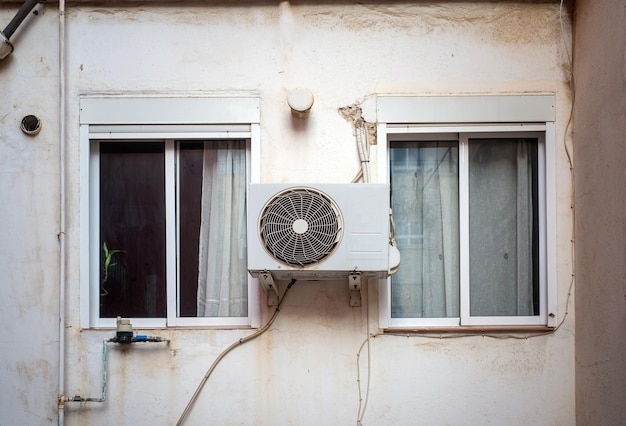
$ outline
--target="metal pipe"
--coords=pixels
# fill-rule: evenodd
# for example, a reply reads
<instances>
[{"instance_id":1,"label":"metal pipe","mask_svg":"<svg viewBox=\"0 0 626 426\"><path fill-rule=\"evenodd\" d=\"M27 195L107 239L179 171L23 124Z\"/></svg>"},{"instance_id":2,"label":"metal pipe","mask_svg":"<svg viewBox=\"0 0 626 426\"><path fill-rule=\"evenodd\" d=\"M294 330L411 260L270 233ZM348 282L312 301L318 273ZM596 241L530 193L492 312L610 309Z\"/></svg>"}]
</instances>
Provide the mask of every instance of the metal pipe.
<instances>
[{"instance_id":1,"label":"metal pipe","mask_svg":"<svg viewBox=\"0 0 626 426\"><path fill-rule=\"evenodd\" d=\"M63 402L94 402L101 403L106 401L107 393L108 348L107 343L118 343L117 338L113 338L103 341L102 358L102 396L98 398L96 397L83 397L79 396L69 397L62 396L58 399ZM169 339L153 336L148 336L142 335L140 336L136 336L132 338L132 343L149 342L169 342Z\"/></svg>"},{"instance_id":2,"label":"metal pipe","mask_svg":"<svg viewBox=\"0 0 626 426\"><path fill-rule=\"evenodd\" d=\"M106 401L107 383L107 343L107 339L103 342L102 361L103 359L102 372L102 395L100 398L90 397L83 397L79 396L69 397L62 396L58 399L63 402L98 402L100 403Z\"/></svg>"},{"instance_id":3,"label":"metal pipe","mask_svg":"<svg viewBox=\"0 0 626 426\"><path fill-rule=\"evenodd\" d=\"M65 180L66 168L66 139L65 135L66 111L65 85L66 81L65 68L65 0L59 0L58 10L59 18L59 136L59 169L60 178L59 182L60 188L60 228L58 236L60 244L59 267L59 361L58 384L58 426L64 426L64 403L65 351L65 312L66 308L65 295L66 273L66 194L65 190L66 184Z\"/></svg>"},{"instance_id":4,"label":"metal pipe","mask_svg":"<svg viewBox=\"0 0 626 426\"><path fill-rule=\"evenodd\" d=\"M7 39L9 39L25 18L31 11L39 2L39 0L26 0L24 4L20 8L14 17L5 28L2 32Z\"/></svg>"},{"instance_id":5,"label":"metal pipe","mask_svg":"<svg viewBox=\"0 0 626 426\"><path fill-rule=\"evenodd\" d=\"M105 340L103 343L103 351L102 356L103 356L102 379L102 396L99 398L85 398L81 401L90 402L103 402L106 400L107 390L107 363L108 365L107 358L107 343Z\"/></svg>"},{"instance_id":6,"label":"metal pipe","mask_svg":"<svg viewBox=\"0 0 626 426\"><path fill-rule=\"evenodd\" d=\"M103 343L102 360L103 358L102 375L102 397L98 398L89 397L85 398L78 396L71 398L67 399L67 401L84 402L103 402L106 400L107 388L107 343L106 339Z\"/></svg>"}]
</instances>

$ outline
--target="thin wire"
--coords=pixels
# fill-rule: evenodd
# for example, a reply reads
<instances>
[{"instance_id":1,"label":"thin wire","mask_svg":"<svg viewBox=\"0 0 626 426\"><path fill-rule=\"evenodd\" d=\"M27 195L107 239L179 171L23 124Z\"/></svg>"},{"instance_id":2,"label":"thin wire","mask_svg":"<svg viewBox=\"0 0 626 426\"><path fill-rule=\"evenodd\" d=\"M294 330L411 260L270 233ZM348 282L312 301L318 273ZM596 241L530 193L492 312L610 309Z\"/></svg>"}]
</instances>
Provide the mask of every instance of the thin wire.
<instances>
[{"instance_id":1,"label":"thin wire","mask_svg":"<svg viewBox=\"0 0 626 426\"><path fill-rule=\"evenodd\" d=\"M571 69L572 62L570 54L565 41L565 36L564 38L565 33L563 21L563 14L562 16L563 6L564 0L560 0L559 13L559 20L561 32L561 39L563 43L565 51L567 56L568 64L570 66L569 69L568 68L570 79L573 75L572 68Z\"/></svg>"},{"instance_id":2,"label":"thin wire","mask_svg":"<svg viewBox=\"0 0 626 426\"><path fill-rule=\"evenodd\" d=\"M351 183L358 183L358 182L363 176L362 168L361 170L360 168L356 176L352 179Z\"/></svg>"},{"instance_id":3,"label":"thin wire","mask_svg":"<svg viewBox=\"0 0 626 426\"><path fill-rule=\"evenodd\" d=\"M370 390L371 366L371 348L370 344L371 340L369 313L369 287L366 296L366 327L367 337L361 345L357 354L357 379L359 394L359 403L357 419L357 425L361 426L369 398ZM363 400L361 386L360 363L359 364L360 355L365 344L367 344L367 378L365 396L365 400Z\"/></svg>"},{"instance_id":4,"label":"thin wire","mask_svg":"<svg viewBox=\"0 0 626 426\"><path fill-rule=\"evenodd\" d=\"M571 102L568 120L563 135L563 145L568 161L570 172L570 179L571 183L570 190L570 206L572 218L571 241L570 247L571 265L572 270L571 275L571 279L566 300L565 311L563 317L557 326L554 331L558 330L563 324L569 312L569 304L576 277L575 248L576 233L575 232L576 227L575 214L575 181L573 157L567 143L567 136L573 121L573 112L575 97L575 90L572 59L570 55L569 50L566 44L563 15L563 6L564 0L561 0L559 7L559 20L561 32L561 38L567 56L568 74L570 88L571 92Z\"/></svg>"},{"instance_id":5,"label":"thin wire","mask_svg":"<svg viewBox=\"0 0 626 426\"><path fill-rule=\"evenodd\" d=\"M371 348L370 343L371 339L381 336L412 338L418 337L428 339L443 339L473 337L487 337L497 339L514 339L525 340L533 337L537 337L553 333L558 329L558 327L553 330L532 335L519 335L509 334L505 335L489 334L464 333L452 334L439 334L441 335L427 334L395 333L368 333L367 337L361 344L357 353L357 381L359 385L359 408L357 422L357 426L362 426L365 412L370 393L371 359ZM360 378L360 365L359 361L362 350L367 345L368 354L368 377L365 397L365 401L362 405L362 396Z\"/></svg>"},{"instance_id":6,"label":"thin wire","mask_svg":"<svg viewBox=\"0 0 626 426\"><path fill-rule=\"evenodd\" d=\"M362 343L357 353L357 376L358 392L359 402L357 414L357 425L362 425L362 419L364 410L363 409L363 395L361 383L360 364L360 356L364 346L367 344L369 345L370 337L368 333L368 336ZM366 394L369 393L367 388L366 390ZM369 346L368 351L369 353Z\"/></svg>"},{"instance_id":7,"label":"thin wire","mask_svg":"<svg viewBox=\"0 0 626 426\"><path fill-rule=\"evenodd\" d=\"M286 297L291 287L295 284L296 280L292 279L287 288L273 314L269 321L261 328L251 335L241 338L232 344L219 354L217 358L213 362L201 381L180 417L176 425L179 426L183 424L184 420L190 411L193 405L210 376L222 359L235 348L258 337L268 330L275 320Z\"/></svg>"}]
</instances>

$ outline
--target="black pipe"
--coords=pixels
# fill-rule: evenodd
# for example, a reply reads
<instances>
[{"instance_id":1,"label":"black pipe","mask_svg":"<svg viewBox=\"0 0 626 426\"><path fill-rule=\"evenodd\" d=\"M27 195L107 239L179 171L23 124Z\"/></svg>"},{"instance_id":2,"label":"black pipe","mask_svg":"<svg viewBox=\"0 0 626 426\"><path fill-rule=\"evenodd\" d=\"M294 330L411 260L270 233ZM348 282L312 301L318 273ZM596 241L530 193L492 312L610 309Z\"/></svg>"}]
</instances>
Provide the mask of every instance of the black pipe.
<instances>
[{"instance_id":1,"label":"black pipe","mask_svg":"<svg viewBox=\"0 0 626 426\"><path fill-rule=\"evenodd\" d=\"M14 17L2 32L7 40L12 36L15 31L26 17L31 11L39 2L39 0L26 0L24 4L20 8L17 13Z\"/></svg>"}]
</instances>

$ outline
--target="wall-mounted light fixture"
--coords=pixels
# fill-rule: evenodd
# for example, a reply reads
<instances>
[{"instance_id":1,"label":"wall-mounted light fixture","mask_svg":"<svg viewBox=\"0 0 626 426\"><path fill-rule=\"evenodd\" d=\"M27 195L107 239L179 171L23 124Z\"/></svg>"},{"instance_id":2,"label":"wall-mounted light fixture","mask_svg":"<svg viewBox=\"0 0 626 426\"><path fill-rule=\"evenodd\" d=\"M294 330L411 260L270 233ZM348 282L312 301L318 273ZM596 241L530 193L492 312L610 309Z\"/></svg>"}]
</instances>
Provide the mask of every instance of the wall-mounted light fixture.
<instances>
[{"instance_id":1,"label":"wall-mounted light fixture","mask_svg":"<svg viewBox=\"0 0 626 426\"><path fill-rule=\"evenodd\" d=\"M296 88L289 92L287 100L293 114L299 118L303 118L307 117L312 106L314 102L314 97L312 93L309 89L303 88Z\"/></svg>"}]
</instances>

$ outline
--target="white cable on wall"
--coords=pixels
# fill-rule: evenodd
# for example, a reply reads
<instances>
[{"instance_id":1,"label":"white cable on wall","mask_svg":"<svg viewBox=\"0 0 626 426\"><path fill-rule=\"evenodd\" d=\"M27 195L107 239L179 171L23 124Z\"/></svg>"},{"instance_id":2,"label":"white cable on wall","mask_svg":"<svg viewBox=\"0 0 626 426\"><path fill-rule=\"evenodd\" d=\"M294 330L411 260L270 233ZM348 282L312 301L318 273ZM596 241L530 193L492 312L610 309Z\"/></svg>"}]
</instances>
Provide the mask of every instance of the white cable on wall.
<instances>
[{"instance_id":1,"label":"white cable on wall","mask_svg":"<svg viewBox=\"0 0 626 426\"><path fill-rule=\"evenodd\" d=\"M352 183L355 183L362 179L363 183L370 183L369 148L367 138L367 127L365 121L362 116L362 109L356 105L350 105L350 106L339 108L338 113L347 120L351 122L353 128L353 132L356 141L360 164L360 168Z\"/></svg>"},{"instance_id":2,"label":"white cable on wall","mask_svg":"<svg viewBox=\"0 0 626 426\"><path fill-rule=\"evenodd\" d=\"M261 328L254 333L238 340L232 344L219 354L217 358L213 362L192 396L176 424L178 426L182 425L186 417L190 411L195 401L212 373L223 358L235 348L258 337L268 330L275 320L286 297L289 291L296 281L294 278L288 285L287 288L273 314L269 321Z\"/></svg>"}]
</instances>

